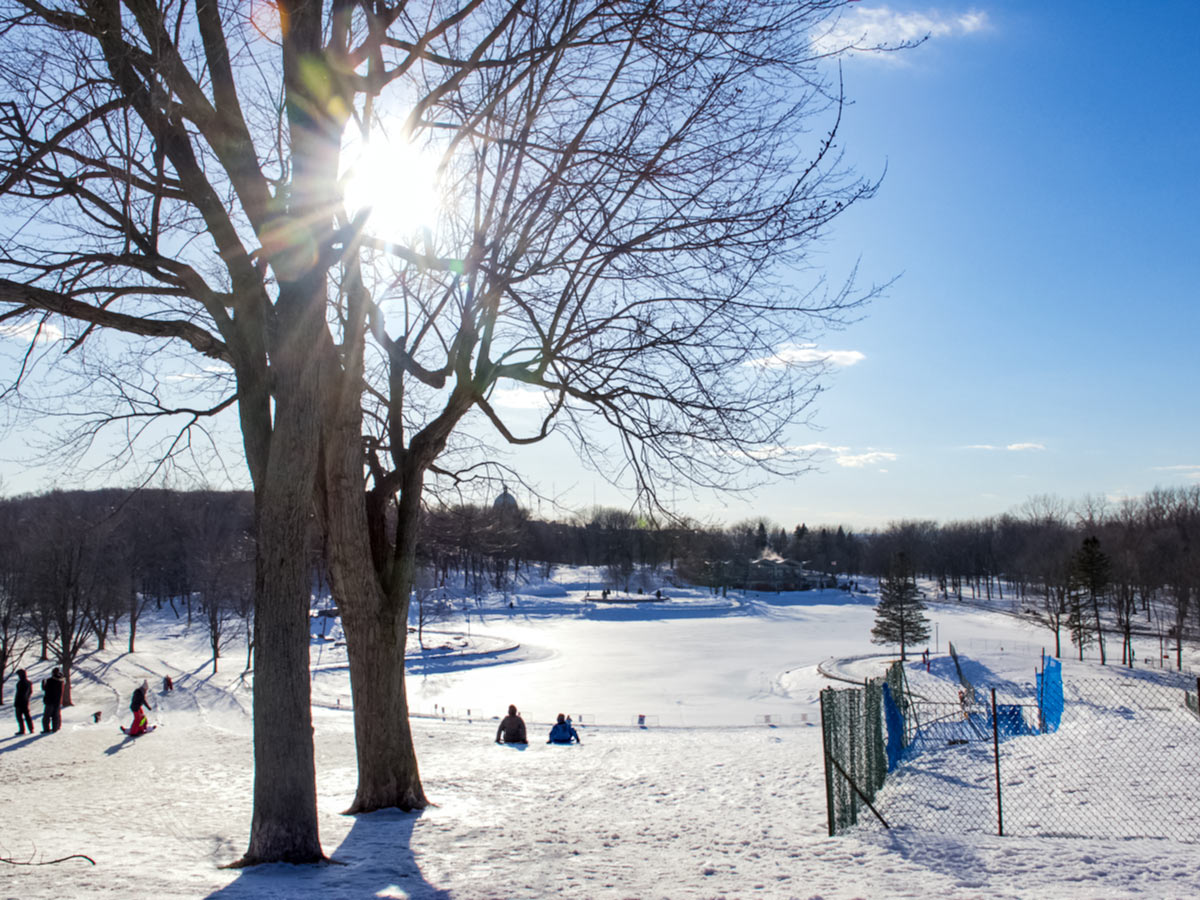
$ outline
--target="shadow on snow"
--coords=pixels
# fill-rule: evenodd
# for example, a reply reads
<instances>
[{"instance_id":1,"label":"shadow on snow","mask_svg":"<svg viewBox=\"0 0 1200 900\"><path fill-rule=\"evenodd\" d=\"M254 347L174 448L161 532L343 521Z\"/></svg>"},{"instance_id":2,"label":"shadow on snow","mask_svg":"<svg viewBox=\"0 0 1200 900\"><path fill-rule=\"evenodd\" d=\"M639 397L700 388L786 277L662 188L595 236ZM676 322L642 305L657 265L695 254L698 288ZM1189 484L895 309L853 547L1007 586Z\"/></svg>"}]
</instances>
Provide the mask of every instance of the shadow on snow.
<instances>
[{"instance_id":1,"label":"shadow on snow","mask_svg":"<svg viewBox=\"0 0 1200 900\"><path fill-rule=\"evenodd\" d=\"M264 900L270 898L293 900L327 900L332 897L378 898L405 898L409 900L451 900L450 892L436 888L425 880L410 848L414 829L421 813L405 813L398 810L385 810L356 816L354 825L341 844L331 855L331 862L311 865L271 864L240 870L236 880L208 896L207 900Z\"/></svg>"}]
</instances>

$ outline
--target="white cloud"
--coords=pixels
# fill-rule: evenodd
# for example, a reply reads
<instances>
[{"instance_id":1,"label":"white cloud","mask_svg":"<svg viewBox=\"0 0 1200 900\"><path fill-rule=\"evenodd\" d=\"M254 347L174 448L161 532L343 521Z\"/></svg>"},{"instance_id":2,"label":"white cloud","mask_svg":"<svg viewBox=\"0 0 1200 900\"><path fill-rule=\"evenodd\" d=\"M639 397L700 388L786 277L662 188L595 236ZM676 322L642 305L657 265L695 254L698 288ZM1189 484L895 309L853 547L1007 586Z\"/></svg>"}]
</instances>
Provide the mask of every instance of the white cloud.
<instances>
[{"instance_id":1,"label":"white cloud","mask_svg":"<svg viewBox=\"0 0 1200 900\"><path fill-rule=\"evenodd\" d=\"M497 387L489 394L488 401L494 407L512 409L529 409L546 410L551 404L551 394L544 390L521 387Z\"/></svg>"},{"instance_id":2,"label":"white cloud","mask_svg":"<svg viewBox=\"0 0 1200 900\"><path fill-rule=\"evenodd\" d=\"M860 468L885 462L895 461L898 457L896 453L873 450L858 454L842 454L835 457L835 462L841 466L851 468Z\"/></svg>"},{"instance_id":3,"label":"white cloud","mask_svg":"<svg viewBox=\"0 0 1200 900\"><path fill-rule=\"evenodd\" d=\"M856 364L865 358L864 354L855 350L822 350L814 344L784 344L772 356L750 361L748 365L764 368L776 368L793 365L801 365L817 363L824 363L837 367L846 367Z\"/></svg>"},{"instance_id":4,"label":"white cloud","mask_svg":"<svg viewBox=\"0 0 1200 900\"><path fill-rule=\"evenodd\" d=\"M24 341L32 340L36 334L39 342L53 342L61 340L64 335L60 328L49 322L38 323L26 321L16 324L0 325L0 337Z\"/></svg>"},{"instance_id":5,"label":"white cloud","mask_svg":"<svg viewBox=\"0 0 1200 900\"><path fill-rule=\"evenodd\" d=\"M1200 480L1200 465L1186 464L1174 465L1153 467L1155 471L1162 471L1177 472L1190 479Z\"/></svg>"},{"instance_id":6,"label":"white cloud","mask_svg":"<svg viewBox=\"0 0 1200 900\"><path fill-rule=\"evenodd\" d=\"M169 382L176 382L207 379L217 376L224 377L230 376L234 373L232 367L224 364L214 364L203 367L200 371L180 373L166 376L162 380Z\"/></svg>"},{"instance_id":7,"label":"white cloud","mask_svg":"<svg viewBox=\"0 0 1200 900\"><path fill-rule=\"evenodd\" d=\"M879 463L897 460L898 455L892 452L869 449L864 452L856 453L848 446L818 442L798 445L782 445L750 451L745 454L756 460L777 459L798 455L825 460L832 459L837 465L848 468L864 468Z\"/></svg>"},{"instance_id":8,"label":"white cloud","mask_svg":"<svg viewBox=\"0 0 1200 900\"><path fill-rule=\"evenodd\" d=\"M925 38L938 39L957 37L987 30L991 25L986 11L973 9L960 13L948 13L936 10L921 12L901 12L886 6L871 7L857 4L852 10L843 16L829 32L818 37L814 42L815 48L821 52L832 52L845 47L871 48L878 46L895 46ZM902 55L878 53L877 58L895 60L903 59Z\"/></svg>"},{"instance_id":9,"label":"white cloud","mask_svg":"<svg viewBox=\"0 0 1200 900\"><path fill-rule=\"evenodd\" d=\"M1002 446L990 444L976 444L968 445L963 449L973 450L996 451L1002 450L1011 452L1034 451L1043 451L1047 449L1044 444L1033 442L1016 442Z\"/></svg>"},{"instance_id":10,"label":"white cloud","mask_svg":"<svg viewBox=\"0 0 1200 900\"><path fill-rule=\"evenodd\" d=\"M791 449L799 451L812 453L825 452L836 454L844 453L850 449L844 446L831 445L823 443L810 443L812 444L796 445Z\"/></svg>"}]
</instances>

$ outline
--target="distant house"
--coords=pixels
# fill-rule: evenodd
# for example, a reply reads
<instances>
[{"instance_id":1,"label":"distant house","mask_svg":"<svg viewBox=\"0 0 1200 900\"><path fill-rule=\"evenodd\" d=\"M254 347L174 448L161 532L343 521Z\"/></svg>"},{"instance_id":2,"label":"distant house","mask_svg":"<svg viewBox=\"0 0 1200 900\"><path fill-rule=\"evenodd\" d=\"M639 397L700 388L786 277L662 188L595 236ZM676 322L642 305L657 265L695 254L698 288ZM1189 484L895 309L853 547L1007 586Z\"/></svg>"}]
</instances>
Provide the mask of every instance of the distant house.
<instances>
[{"instance_id":1,"label":"distant house","mask_svg":"<svg viewBox=\"0 0 1200 900\"><path fill-rule=\"evenodd\" d=\"M835 579L831 576L805 569L802 563L793 559L763 557L748 561L730 560L715 564L719 571L718 581L726 586L758 591L802 591L837 585Z\"/></svg>"}]
</instances>

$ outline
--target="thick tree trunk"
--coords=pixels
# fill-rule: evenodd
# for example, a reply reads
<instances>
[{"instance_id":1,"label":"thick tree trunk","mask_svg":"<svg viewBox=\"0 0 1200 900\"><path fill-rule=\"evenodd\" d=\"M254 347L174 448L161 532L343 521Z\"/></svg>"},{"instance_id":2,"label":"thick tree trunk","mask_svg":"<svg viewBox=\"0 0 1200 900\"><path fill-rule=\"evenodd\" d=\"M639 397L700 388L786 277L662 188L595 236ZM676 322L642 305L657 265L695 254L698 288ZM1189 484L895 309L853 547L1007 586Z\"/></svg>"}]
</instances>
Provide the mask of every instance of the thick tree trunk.
<instances>
[{"instance_id":1,"label":"thick tree trunk","mask_svg":"<svg viewBox=\"0 0 1200 900\"><path fill-rule=\"evenodd\" d=\"M326 397L326 418L324 434L325 520L331 582L345 632L354 709L358 778L355 797L347 812L353 814L394 807L406 810L421 809L428 805L421 783L411 732L405 685L405 656L412 564L394 566L388 553L373 554L366 507L361 444L361 408L356 396ZM414 523L401 523L400 529L411 529Z\"/></svg>"},{"instance_id":2,"label":"thick tree trunk","mask_svg":"<svg viewBox=\"0 0 1200 900\"><path fill-rule=\"evenodd\" d=\"M421 809L428 805L421 783L409 720L405 683L406 605L401 609L383 599L378 589L363 585L363 594L369 592L380 601L369 609L347 610L342 619L346 633L355 721L358 780L355 797L347 812L352 814L392 807L408 810Z\"/></svg>"},{"instance_id":3,"label":"thick tree trunk","mask_svg":"<svg viewBox=\"0 0 1200 900\"><path fill-rule=\"evenodd\" d=\"M282 286L280 303L282 344L272 355L276 402L267 460L256 485L256 568L254 638L254 805L249 846L238 866L272 862L308 863L323 860L318 831L309 669L309 610L311 597L307 556L318 467L318 370L314 356L321 332L324 289L323 277L314 276L302 282Z\"/></svg>"},{"instance_id":4,"label":"thick tree trunk","mask_svg":"<svg viewBox=\"0 0 1200 900\"><path fill-rule=\"evenodd\" d=\"M240 864L247 865L270 861L301 863L321 860L316 807L315 771L309 678L307 575L302 548L306 546L311 481L286 479L283 472L270 474L259 516L257 566L257 614L255 619L254 730L254 805L249 846Z\"/></svg>"}]
</instances>

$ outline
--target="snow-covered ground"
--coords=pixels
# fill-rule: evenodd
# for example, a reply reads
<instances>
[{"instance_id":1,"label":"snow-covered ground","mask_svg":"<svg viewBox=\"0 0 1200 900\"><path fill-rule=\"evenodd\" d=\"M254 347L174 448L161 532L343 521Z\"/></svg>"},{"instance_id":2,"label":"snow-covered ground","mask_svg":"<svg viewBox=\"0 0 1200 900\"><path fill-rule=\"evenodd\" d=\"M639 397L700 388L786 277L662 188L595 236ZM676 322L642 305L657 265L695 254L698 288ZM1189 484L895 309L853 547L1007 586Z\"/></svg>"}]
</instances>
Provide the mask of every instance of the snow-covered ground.
<instances>
[{"instance_id":1,"label":"snow-covered ground","mask_svg":"<svg viewBox=\"0 0 1200 900\"><path fill-rule=\"evenodd\" d=\"M690 898L1095 898L1200 896L1197 844L1158 839L1053 838L864 827L832 839L827 833L818 697L820 688L881 673L888 657L868 641L875 597L836 591L715 597L698 590L668 588L666 603L588 604L582 598L599 583L595 573L567 571L551 584L463 605L409 652L413 725L426 791L435 805L420 814L339 815L354 795L355 763L345 655L336 627L313 645L313 692L322 842L334 865L222 870L245 849L251 814L250 686L240 678L245 648L233 647L214 676L201 624L189 630L167 610L140 626L138 653L125 654L120 639L83 659L74 677L75 702L58 734L0 740L0 857L35 864L82 853L91 858L38 866L0 864L0 898L231 898ZM932 604L938 663L950 639L968 663L1016 685L1029 682L1053 636L1013 617L952 604ZM120 735L131 690L149 676L159 730L135 741ZM493 744L497 718L511 701L525 713L533 742L525 750ZM585 723L580 747L549 747L539 739L559 711ZM1064 680L1126 677L1091 660L1064 660ZM173 694L158 693L164 673L176 679ZM29 665L35 683L47 675L49 664ZM1153 660L1159 649L1147 640L1138 657ZM1189 757L1200 762L1200 722Z\"/></svg>"}]
</instances>

